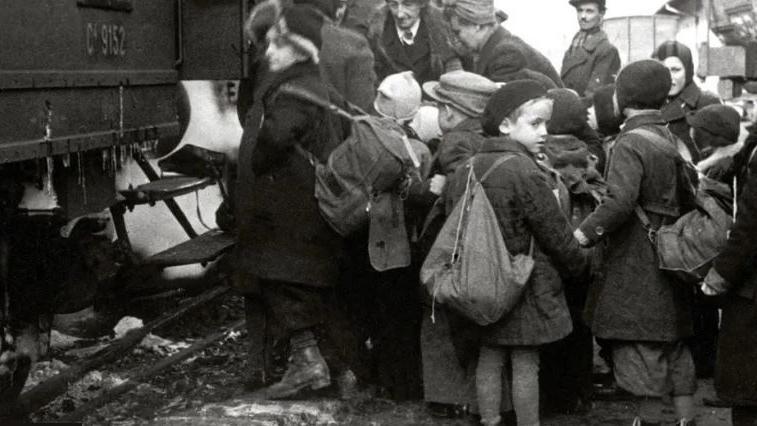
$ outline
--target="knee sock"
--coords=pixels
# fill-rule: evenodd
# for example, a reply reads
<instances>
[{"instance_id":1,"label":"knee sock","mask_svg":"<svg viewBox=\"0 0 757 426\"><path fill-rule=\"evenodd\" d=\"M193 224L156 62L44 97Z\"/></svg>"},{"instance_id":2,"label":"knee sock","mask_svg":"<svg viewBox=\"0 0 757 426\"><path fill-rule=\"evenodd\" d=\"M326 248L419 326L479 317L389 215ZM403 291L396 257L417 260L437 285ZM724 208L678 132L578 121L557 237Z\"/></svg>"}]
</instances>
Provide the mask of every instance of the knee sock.
<instances>
[{"instance_id":1,"label":"knee sock","mask_svg":"<svg viewBox=\"0 0 757 426\"><path fill-rule=\"evenodd\" d=\"M487 425L496 425L500 420L500 412L502 393L502 374L504 361L505 349L496 348L487 346L481 346L479 356L478 364L476 370L476 387L478 404L482 424Z\"/></svg>"},{"instance_id":2,"label":"knee sock","mask_svg":"<svg viewBox=\"0 0 757 426\"><path fill-rule=\"evenodd\" d=\"M539 426L540 422L539 417L539 385L538 381L539 361L538 349L513 349L511 352L512 374L512 392L513 406L516 414L518 426Z\"/></svg>"}]
</instances>

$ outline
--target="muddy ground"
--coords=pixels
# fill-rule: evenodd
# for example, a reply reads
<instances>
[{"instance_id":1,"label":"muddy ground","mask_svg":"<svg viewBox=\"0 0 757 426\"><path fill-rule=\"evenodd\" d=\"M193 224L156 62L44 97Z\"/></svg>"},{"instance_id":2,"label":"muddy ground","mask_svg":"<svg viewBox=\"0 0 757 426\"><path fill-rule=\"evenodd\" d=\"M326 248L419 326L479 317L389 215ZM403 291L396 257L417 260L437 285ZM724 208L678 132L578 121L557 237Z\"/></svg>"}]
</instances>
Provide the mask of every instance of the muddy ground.
<instances>
[{"instance_id":1,"label":"muddy ground","mask_svg":"<svg viewBox=\"0 0 757 426\"><path fill-rule=\"evenodd\" d=\"M340 401L335 396L335 391L326 391L307 401L256 401L240 382L245 368L245 334L243 327L237 332L228 333L223 340L144 380L135 388L80 419L84 424L93 425L109 424L120 425L298 425L337 424L378 425L475 425L475 419L439 419L430 416L422 402L398 402L372 397L365 391L351 401ZM118 362L92 372L71 387L69 391L32 415L29 420L37 422L52 422L64 420L79 407L143 369L242 318L242 301L238 296L227 295L202 308L196 309L172 324L154 331L152 336ZM105 343L109 337L86 341L73 341L66 334L54 336L54 346L50 359L37 365L26 389L87 356L94 345ZM545 426L611 425L630 425L633 417L633 405L629 402L595 402L594 409L586 416L554 416L543 420ZM698 425L718 426L730 424L730 410L705 407L700 403L704 396L713 397L711 382L702 381L698 395L699 409ZM161 312L161 304L168 306L178 301L171 299L147 307L137 314L145 321Z\"/></svg>"}]
</instances>

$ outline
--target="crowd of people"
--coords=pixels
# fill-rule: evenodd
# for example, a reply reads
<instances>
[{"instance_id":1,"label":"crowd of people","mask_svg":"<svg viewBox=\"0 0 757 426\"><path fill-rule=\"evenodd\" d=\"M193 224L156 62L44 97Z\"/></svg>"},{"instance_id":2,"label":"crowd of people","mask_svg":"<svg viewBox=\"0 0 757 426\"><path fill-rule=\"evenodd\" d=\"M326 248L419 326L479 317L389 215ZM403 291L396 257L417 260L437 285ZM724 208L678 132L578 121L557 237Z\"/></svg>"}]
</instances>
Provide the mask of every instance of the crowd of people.
<instances>
[{"instance_id":1,"label":"crowd of people","mask_svg":"<svg viewBox=\"0 0 757 426\"><path fill-rule=\"evenodd\" d=\"M752 425L757 419L757 293L755 221L757 217L757 130L752 130L740 145L741 115L697 86L690 48L673 40L661 44L649 59L621 65L620 55L601 28L606 6L604 0L571 0L581 29L572 40L558 73L546 57L501 25L509 18L489 0L382 0L369 7L342 0L264 0L253 7L244 28L250 43L250 78L241 81L238 107L244 130L237 164L230 174L232 197L217 213L218 224L239 237L233 264L236 288L244 295L251 349L246 385L272 398L303 397L307 392L334 386L344 399L367 386L377 395L401 400L424 399L435 416L479 415L481 424L539 425L542 412L586 413L597 396L628 397L637 402L638 415L628 423L695 425L694 399L698 377L714 376L719 399L733 408L734 425ZM314 193L314 163L323 164L350 132L350 120L321 104L291 94L295 86L330 104L391 120L402 127L420 161L421 181L402 191L400 217L410 244L410 265L379 271L371 265L371 247L390 243L372 227L342 237L324 220ZM531 255L535 265L516 307L493 324L481 327L454 310L436 304L419 283L419 270L445 219L464 192L468 166L474 169L492 206L509 253ZM660 269L650 235L696 207L695 185L701 178L725 183L734 200L735 220L726 246L701 284L685 284ZM595 344L611 372L599 377L593 370ZM660 399L674 406L675 420L657 409Z\"/></svg>"}]
</instances>

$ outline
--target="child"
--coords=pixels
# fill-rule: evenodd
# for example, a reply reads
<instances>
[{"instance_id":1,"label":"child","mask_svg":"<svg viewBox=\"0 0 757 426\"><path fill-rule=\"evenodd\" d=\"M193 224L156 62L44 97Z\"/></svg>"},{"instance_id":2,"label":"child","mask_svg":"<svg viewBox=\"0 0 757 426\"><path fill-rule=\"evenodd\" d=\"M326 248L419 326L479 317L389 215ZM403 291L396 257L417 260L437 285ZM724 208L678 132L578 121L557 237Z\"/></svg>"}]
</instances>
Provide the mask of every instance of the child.
<instances>
[{"instance_id":1,"label":"child","mask_svg":"<svg viewBox=\"0 0 757 426\"><path fill-rule=\"evenodd\" d=\"M482 176L503 154L514 157L493 171L482 184L495 210L506 245L511 255L528 253L532 247L535 265L520 302L499 321L480 330L482 338L476 376L477 395L482 425L499 425L503 368L509 362L512 367L512 401L518 425L539 425L539 346L563 338L571 332L572 327L557 267L574 275L582 273L587 264L586 255L571 237L571 227L559 206L548 179L533 157L541 152L547 135L546 125L552 113L552 101L546 98L546 91L539 83L528 80L517 80L507 84L493 95L486 106L482 119L483 131L492 138L486 139L472 161L476 176Z\"/></svg>"}]
</instances>

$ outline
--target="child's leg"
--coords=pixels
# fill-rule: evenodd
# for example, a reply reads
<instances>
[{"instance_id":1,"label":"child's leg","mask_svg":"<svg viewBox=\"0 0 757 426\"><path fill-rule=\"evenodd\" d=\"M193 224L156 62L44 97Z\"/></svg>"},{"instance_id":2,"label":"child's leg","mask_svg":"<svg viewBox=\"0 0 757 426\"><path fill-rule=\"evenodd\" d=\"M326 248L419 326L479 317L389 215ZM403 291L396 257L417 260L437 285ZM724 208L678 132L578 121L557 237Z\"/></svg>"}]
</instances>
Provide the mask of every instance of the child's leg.
<instances>
[{"instance_id":1,"label":"child's leg","mask_svg":"<svg viewBox=\"0 0 757 426\"><path fill-rule=\"evenodd\" d=\"M502 374L505 351L504 349L482 345L480 349L479 359L476 371L476 386L478 405L481 418L481 423L485 425L496 425L501 421L500 413L502 390Z\"/></svg>"},{"instance_id":2,"label":"child's leg","mask_svg":"<svg viewBox=\"0 0 757 426\"><path fill-rule=\"evenodd\" d=\"M540 422L539 417L539 385L538 381L539 363L539 356L538 349L534 348L516 348L511 350L512 376L512 392L513 404L517 418L517 422L518 426L539 426Z\"/></svg>"}]
</instances>

